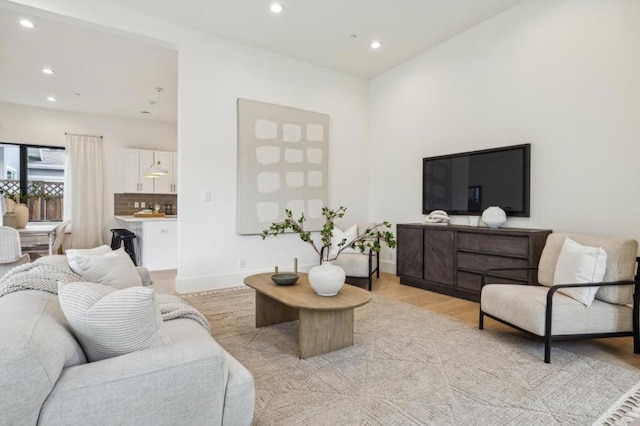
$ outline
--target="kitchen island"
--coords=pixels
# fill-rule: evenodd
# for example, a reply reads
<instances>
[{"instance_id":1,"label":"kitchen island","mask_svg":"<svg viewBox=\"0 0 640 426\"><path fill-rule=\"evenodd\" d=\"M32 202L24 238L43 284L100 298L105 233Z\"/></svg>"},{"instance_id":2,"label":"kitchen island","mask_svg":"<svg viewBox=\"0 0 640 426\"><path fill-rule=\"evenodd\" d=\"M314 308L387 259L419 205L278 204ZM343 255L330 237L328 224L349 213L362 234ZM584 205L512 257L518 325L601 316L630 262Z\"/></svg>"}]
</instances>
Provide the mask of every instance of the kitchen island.
<instances>
[{"instance_id":1,"label":"kitchen island","mask_svg":"<svg viewBox=\"0 0 640 426\"><path fill-rule=\"evenodd\" d=\"M130 230L135 233L137 237L135 245L138 264L146 267L151 271L173 269L177 269L177 216L153 217L119 216L114 216L117 222L119 227Z\"/></svg>"}]
</instances>

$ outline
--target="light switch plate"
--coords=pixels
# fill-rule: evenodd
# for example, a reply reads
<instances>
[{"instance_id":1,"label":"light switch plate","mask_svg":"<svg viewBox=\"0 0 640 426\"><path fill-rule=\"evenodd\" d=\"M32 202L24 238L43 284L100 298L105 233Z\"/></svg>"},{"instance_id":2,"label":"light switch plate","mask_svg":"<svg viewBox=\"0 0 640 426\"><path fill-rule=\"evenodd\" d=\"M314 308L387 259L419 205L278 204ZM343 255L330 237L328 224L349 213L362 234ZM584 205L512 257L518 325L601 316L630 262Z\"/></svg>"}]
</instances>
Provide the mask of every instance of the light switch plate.
<instances>
[{"instance_id":1,"label":"light switch plate","mask_svg":"<svg viewBox=\"0 0 640 426\"><path fill-rule=\"evenodd\" d=\"M211 201L211 191L203 191L202 196L202 201L207 202Z\"/></svg>"},{"instance_id":2,"label":"light switch plate","mask_svg":"<svg viewBox=\"0 0 640 426\"><path fill-rule=\"evenodd\" d=\"M134 208L139 208L139 202L134 202Z\"/></svg>"}]
</instances>

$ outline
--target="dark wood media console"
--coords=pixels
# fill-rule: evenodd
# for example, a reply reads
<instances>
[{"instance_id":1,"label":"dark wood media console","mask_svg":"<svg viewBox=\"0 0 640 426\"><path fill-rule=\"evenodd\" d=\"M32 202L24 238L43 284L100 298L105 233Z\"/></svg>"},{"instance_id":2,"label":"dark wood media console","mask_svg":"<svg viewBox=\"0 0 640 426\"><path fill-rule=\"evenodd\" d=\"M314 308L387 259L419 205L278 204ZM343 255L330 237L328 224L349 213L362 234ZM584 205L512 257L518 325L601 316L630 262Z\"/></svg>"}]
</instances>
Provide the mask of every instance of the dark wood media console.
<instances>
[{"instance_id":1,"label":"dark wood media console","mask_svg":"<svg viewBox=\"0 0 640 426\"><path fill-rule=\"evenodd\" d=\"M457 225L442 226L419 224L397 224L397 273L401 283L474 301L480 301L481 272L491 268L537 266L547 237L552 231L546 230L509 228L495 229ZM537 273L533 271L506 271L494 274L503 283L537 283Z\"/></svg>"}]
</instances>

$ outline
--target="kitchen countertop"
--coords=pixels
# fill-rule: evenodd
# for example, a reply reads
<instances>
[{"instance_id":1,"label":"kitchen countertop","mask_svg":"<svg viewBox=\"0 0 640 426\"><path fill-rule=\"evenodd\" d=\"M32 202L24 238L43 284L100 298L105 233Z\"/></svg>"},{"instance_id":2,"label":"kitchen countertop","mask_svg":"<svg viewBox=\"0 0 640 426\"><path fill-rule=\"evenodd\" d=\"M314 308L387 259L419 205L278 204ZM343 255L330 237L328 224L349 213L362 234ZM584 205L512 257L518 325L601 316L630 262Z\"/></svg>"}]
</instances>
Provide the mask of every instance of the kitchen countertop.
<instances>
[{"instance_id":1,"label":"kitchen countertop","mask_svg":"<svg viewBox=\"0 0 640 426\"><path fill-rule=\"evenodd\" d=\"M148 221L152 222L163 221L177 221L177 215L167 215L164 217L136 217L132 215L123 215L121 216L115 216L115 219L120 220L126 222L143 222Z\"/></svg>"}]
</instances>

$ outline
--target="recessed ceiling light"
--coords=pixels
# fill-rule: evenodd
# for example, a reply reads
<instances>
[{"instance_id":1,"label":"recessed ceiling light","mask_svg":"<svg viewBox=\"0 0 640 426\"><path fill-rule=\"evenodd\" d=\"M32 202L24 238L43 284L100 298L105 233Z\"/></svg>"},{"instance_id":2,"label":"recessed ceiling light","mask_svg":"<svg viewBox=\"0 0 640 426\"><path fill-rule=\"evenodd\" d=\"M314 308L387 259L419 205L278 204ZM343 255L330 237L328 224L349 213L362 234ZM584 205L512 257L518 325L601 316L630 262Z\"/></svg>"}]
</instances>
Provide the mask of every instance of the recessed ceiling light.
<instances>
[{"instance_id":1,"label":"recessed ceiling light","mask_svg":"<svg viewBox=\"0 0 640 426\"><path fill-rule=\"evenodd\" d=\"M144 110L144 111L139 112L142 114L149 115L151 114L151 111Z\"/></svg>"},{"instance_id":2,"label":"recessed ceiling light","mask_svg":"<svg viewBox=\"0 0 640 426\"><path fill-rule=\"evenodd\" d=\"M279 14L283 12L284 10L284 6L280 3L275 2L277 3L272 3L270 6L270 10L275 14Z\"/></svg>"},{"instance_id":3,"label":"recessed ceiling light","mask_svg":"<svg viewBox=\"0 0 640 426\"><path fill-rule=\"evenodd\" d=\"M374 49L378 49L382 46L382 42L377 40L370 42L370 48Z\"/></svg>"},{"instance_id":4,"label":"recessed ceiling light","mask_svg":"<svg viewBox=\"0 0 640 426\"><path fill-rule=\"evenodd\" d=\"M34 28L35 26L33 22L27 19L23 19L19 21L21 22L20 23L23 27L28 28Z\"/></svg>"},{"instance_id":5,"label":"recessed ceiling light","mask_svg":"<svg viewBox=\"0 0 640 426\"><path fill-rule=\"evenodd\" d=\"M56 98L52 96L48 96L46 99L47 101L52 102L56 102L57 100Z\"/></svg>"},{"instance_id":6,"label":"recessed ceiling light","mask_svg":"<svg viewBox=\"0 0 640 426\"><path fill-rule=\"evenodd\" d=\"M43 68L42 71L44 73L50 75L54 74L56 72L53 69L49 68Z\"/></svg>"},{"instance_id":7,"label":"recessed ceiling light","mask_svg":"<svg viewBox=\"0 0 640 426\"><path fill-rule=\"evenodd\" d=\"M359 37L355 34L353 34L349 36L349 39L354 40L358 38Z\"/></svg>"}]
</instances>

